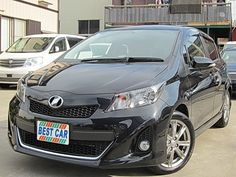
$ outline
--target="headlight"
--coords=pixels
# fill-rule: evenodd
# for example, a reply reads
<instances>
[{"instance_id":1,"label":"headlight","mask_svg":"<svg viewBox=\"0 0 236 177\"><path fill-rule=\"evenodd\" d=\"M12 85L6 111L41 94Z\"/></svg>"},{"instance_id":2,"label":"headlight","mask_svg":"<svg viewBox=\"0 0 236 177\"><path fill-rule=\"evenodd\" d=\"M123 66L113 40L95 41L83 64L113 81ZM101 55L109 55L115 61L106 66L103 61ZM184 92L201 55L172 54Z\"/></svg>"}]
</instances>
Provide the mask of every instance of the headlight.
<instances>
[{"instance_id":1,"label":"headlight","mask_svg":"<svg viewBox=\"0 0 236 177\"><path fill-rule=\"evenodd\" d=\"M128 92L122 93L115 95L114 101L108 109L107 111L112 111L131 108L142 106L143 106L155 103L159 97L165 85L165 83L162 83L151 87L141 89Z\"/></svg>"},{"instance_id":2,"label":"headlight","mask_svg":"<svg viewBox=\"0 0 236 177\"><path fill-rule=\"evenodd\" d=\"M31 66L30 67L39 65L43 64L43 58L41 57L34 57L32 58L28 58L25 63L25 66L27 67Z\"/></svg>"},{"instance_id":3,"label":"headlight","mask_svg":"<svg viewBox=\"0 0 236 177\"><path fill-rule=\"evenodd\" d=\"M23 84L21 80L19 80L17 86L17 95L24 103L25 101L25 92L26 88L24 84Z\"/></svg>"}]
</instances>

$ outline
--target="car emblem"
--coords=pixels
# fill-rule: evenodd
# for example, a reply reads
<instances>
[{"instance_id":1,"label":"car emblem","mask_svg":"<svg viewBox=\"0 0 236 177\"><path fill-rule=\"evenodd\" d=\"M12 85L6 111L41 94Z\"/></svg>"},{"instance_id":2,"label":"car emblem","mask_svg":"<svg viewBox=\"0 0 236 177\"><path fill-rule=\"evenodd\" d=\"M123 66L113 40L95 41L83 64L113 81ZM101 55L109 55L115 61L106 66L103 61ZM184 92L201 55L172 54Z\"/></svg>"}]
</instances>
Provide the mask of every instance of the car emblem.
<instances>
[{"instance_id":1,"label":"car emblem","mask_svg":"<svg viewBox=\"0 0 236 177\"><path fill-rule=\"evenodd\" d=\"M63 102L63 101L62 97L56 95L51 97L50 97L48 101L49 106L53 108L58 108L62 106Z\"/></svg>"},{"instance_id":2,"label":"car emblem","mask_svg":"<svg viewBox=\"0 0 236 177\"><path fill-rule=\"evenodd\" d=\"M13 59L9 59L9 61L8 61L10 65L13 63Z\"/></svg>"}]
</instances>

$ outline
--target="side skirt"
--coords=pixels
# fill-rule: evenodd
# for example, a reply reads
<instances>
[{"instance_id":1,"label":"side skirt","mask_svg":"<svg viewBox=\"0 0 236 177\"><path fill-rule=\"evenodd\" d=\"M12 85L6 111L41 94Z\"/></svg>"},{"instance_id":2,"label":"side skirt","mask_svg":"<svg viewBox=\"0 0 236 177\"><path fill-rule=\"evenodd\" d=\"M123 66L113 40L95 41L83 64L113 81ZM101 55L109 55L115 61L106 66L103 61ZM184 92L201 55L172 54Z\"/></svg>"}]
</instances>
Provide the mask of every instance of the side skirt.
<instances>
[{"instance_id":1,"label":"side skirt","mask_svg":"<svg viewBox=\"0 0 236 177\"><path fill-rule=\"evenodd\" d=\"M195 131L195 137L197 137L207 129L211 128L221 117L222 116L222 112L220 112L211 119L197 129Z\"/></svg>"}]
</instances>

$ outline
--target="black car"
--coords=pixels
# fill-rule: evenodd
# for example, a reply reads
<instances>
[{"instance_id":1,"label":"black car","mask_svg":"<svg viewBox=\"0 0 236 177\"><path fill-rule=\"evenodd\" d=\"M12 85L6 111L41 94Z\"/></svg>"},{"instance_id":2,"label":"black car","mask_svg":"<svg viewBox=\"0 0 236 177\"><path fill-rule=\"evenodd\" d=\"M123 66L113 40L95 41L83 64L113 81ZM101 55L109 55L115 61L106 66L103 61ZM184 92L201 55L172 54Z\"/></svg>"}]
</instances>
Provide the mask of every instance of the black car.
<instances>
[{"instance_id":1,"label":"black car","mask_svg":"<svg viewBox=\"0 0 236 177\"><path fill-rule=\"evenodd\" d=\"M19 81L17 94L10 102L8 135L12 146L15 151L27 154L91 167L111 168L147 167L157 174L165 174L179 171L188 161L193 152L195 137L210 127L224 127L228 124L231 104L230 97L231 90L230 83L225 67L225 63L221 58L216 46L210 37L197 29L188 27L158 26L142 26L105 30L90 37L73 48L56 61L48 66L33 73L28 74Z\"/></svg>"},{"instance_id":2,"label":"black car","mask_svg":"<svg viewBox=\"0 0 236 177\"><path fill-rule=\"evenodd\" d=\"M235 93L236 91L236 48L228 48L224 50L221 53L221 55L223 59L226 63L227 64L227 68L228 74L230 78L232 86L232 93Z\"/></svg>"}]
</instances>

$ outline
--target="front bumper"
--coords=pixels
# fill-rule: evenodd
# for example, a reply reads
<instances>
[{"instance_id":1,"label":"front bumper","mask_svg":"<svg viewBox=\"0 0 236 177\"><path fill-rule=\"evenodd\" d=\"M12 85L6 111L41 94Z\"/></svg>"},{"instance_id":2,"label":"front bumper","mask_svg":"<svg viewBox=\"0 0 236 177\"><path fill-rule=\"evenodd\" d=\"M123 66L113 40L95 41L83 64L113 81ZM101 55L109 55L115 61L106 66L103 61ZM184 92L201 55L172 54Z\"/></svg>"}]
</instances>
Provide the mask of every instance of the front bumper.
<instances>
[{"instance_id":1,"label":"front bumper","mask_svg":"<svg viewBox=\"0 0 236 177\"><path fill-rule=\"evenodd\" d=\"M25 67L21 66L23 67L10 68L6 67L0 67L0 83L5 84L17 84L18 80L22 77L30 72L34 71L40 68L36 67Z\"/></svg>"},{"instance_id":2,"label":"front bumper","mask_svg":"<svg viewBox=\"0 0 236 177\"><path fill-rule=\"evenodd\" d=\"M168 106L161 100L157 101L155 104L138 108L134 108L137 110L125 110L107 113L96 113L90 118L80 119L70 119L56 118L35 114L27 110L22 109L22 103L15 96L10 103L9 111L8 134L11 145L15 151L35 156L91 167L108 168L116 168L139 167L153 166L164 162L166 158L166 128L168 124L170 110L167 109ZM82 142L86 141L93 142L100 142L104 141L109 142L106 147L102 149L102 152L94 156L88 155L81 155L58 151L58 146L49 144L45 147L53 146L57 147L53 150L41 146L33 145L28 142L23 142L21 131L27 132L34 136L36 133L36 120L39 118L46 121L51 121L69 124L71 126L70 133L70 141ZM151 148L146 152L142 152L137 148L137 144L140 140L140 138L148 138L151 143ZM33 140L32 141L37 142L37 140ZM146 133L148 129L149 133Z\"/></svg>"}]
</instances>

